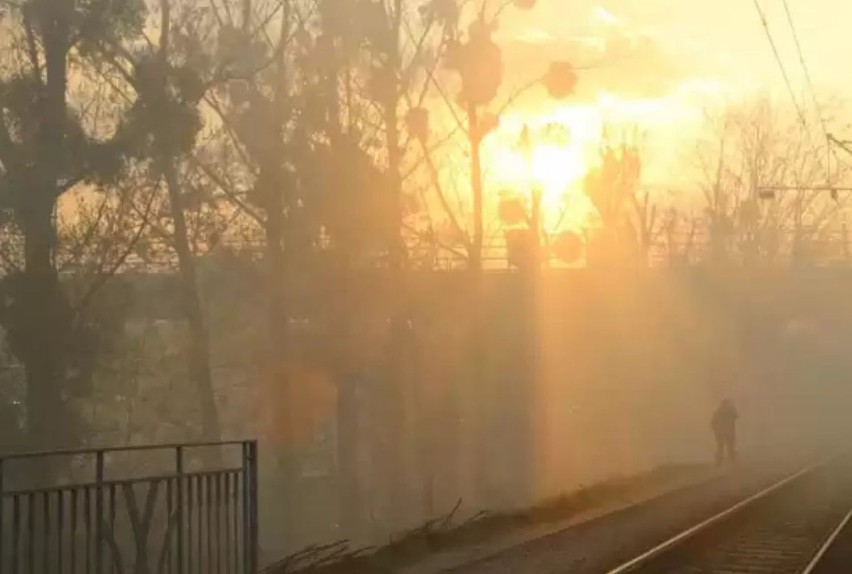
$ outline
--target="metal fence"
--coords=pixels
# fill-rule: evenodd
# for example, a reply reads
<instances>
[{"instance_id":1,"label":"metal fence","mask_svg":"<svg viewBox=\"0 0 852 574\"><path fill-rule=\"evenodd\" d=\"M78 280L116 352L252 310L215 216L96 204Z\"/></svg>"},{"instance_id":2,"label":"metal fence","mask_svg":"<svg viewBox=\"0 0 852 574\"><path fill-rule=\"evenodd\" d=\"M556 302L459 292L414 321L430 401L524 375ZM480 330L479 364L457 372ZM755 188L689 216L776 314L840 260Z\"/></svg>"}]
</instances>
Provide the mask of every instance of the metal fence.
<instances>
[{"instance_id":1,"label":"metal fence","mask_svg":"<svg viewBox=\"0 0 852 574\"><path fill-rule=\"evenodd\" d=\"M251 574L257 571L258 512L257 497L257 443L253 441L182 444L0 455L0 574L166 574ZM32 487L43 479L46 468L61 459L64 484ZM156 454L165 471L152 471L149 463L134 472L132 461ZM26 473L16 466L30 466ZM13 483L27 484L23 489ZM49 474L57 474L55 465Z\"/></svg>"}]
</instances>

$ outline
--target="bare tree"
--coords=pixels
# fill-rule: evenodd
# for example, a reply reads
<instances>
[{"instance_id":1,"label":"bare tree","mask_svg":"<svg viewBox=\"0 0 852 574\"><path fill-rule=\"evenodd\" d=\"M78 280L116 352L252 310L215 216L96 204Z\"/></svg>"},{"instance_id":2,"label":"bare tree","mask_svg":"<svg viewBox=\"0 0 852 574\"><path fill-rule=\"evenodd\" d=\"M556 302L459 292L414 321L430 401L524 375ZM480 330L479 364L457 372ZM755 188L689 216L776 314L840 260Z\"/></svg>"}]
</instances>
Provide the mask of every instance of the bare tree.
<instances>
[{"instance_id":1,"label":"bare tree","mask_svg":"<svg viewBox=\"0 0 852 574\"><path fill-rule=\"evenodd\" d=\"M836 222L839 203L845 199L818 188L841 184L848 176L846 165L836 161L832 151L816 129L805 129L792 114L787 114L764 99L749 102L726 109L718 116L708 118L708 136L699 146L697 158L702 180L699 184L706 204L706 226L712 259L718 263L740 259L747 265L776 262L787 251L794 262L806 259L806 247Z\"/></svg>"},{"instance_id":2,"label":"bare tree","mask_svg":"<svg viewBox=\"0 0 852 574\"><path fill-rule=\"evenodd\" d=\"M199 104L209 89L237 72L235 63L229 62L214 67L209 56L210 46L200 40L213 26L214 16L199 3L162 0L151 11L157 33L156 41L149 39L143 47L117 42L102 42L97 47L100 55L124 81L132 103L126 120L121 126L120 135L146 163L149 181L166 193L167 200L159 205L167 210L168 218L164 222L159 211L154 231L174 251L177 261L181 304L188 327L188 369L200 402L201 432L205 440L217 440L222 436L210 365L210 337L201 298L196 256L199 243L193 232L192 215L209 202L205 190L188 158L204 125ZM215 205L205 213L216 215Z\"/></svg>"},{"instance_id":3,"label":"bare tree","mask_svg":"<svg viewBox=\"0 0 852 574\"><path fill-rule=\"evenodd\" d=\"M408 258L403 240L405 206L402 158L413 139L405 137L402 127L422 53L430 44L431 25L411 27L409 3L315 2L283 2L280 16L269 20L262 16L270 11L265 3L243 4L245 14L256 23L276 23L278 28L258 50L272 56L275 66L252 81L232 82L225 90L210 95L206 101L222 121L227 147L234 150L242 177L230 177L231 167L206 165L202 168L233 202L242 206L264 230L270 306L270 371L279 386L294 384L286 380L288 353L281 345L288 339L285 276L325 267L318 262L331 259L337 286L327 329L333 351L332 367L338 387L338 455L342 482L341 505L344 528L355 531L363 517L356 467L359 445L354 387L349 381L363 367L343 359L352 337L350 316L356 303L347 295L352 269L363 264L391 267L400 300L391 304L391 347L400 344L399 325L405 325L403 273ZM401 392L399 349L390 349L387 402L400 406L393 393ZM401 441L400 432L389 430L388 435ZM397 416L404 415L396 406L387 410ZM416 34L420 42L409 41L408 34Z\"/></svg>"},{"instance_id":4,"label":"bare tree","mask_svg":"<svg viewBox=\"0 0 852 574\"><path fill-rule=\"evenodd\" d=\"M633 264L636 260L642 245L645 233L650 234L649 228L655 218L650 209L650 197L643 207L639 193L642 166L640 149L635 134L619 136L604 132L600 150L600 166L590 171L584 182L584 190L597 211L600 219L600 228L593 233L590 240L588 259L590 264L619 265Z\"/></svg>"},{"instance_id":5,"label":"bare tree","mask_svg":"<svg viewBox=\"0 0 852 574\"><path fill-rule=\"evenodd\" d=\"M121 166L119 145L109 137L109 126L115 126L122 106L110 106L85 72L92 65L91 46L107 39L140 37L145 6L132 0L104 4L93 2L76 4L55 0L35 0L10 5L0 15L0 26L4 31L4 66L0 74L0 198L5 213L10 214L22 239L21 267L4 278L1 320L7 332L13 354L24 364L26 376L29 445L34 448L57 446L56 424L69 432L60 433L68 441L74 434L69 407L63 397L73 353L75 313L62 284L57 264L59 240L55 215L61 198L72 190L115 175ZM72 88L70 80L72 65L79 80ZM117 113L100 114L105 108Z\"/></svg>"}]
</instances>

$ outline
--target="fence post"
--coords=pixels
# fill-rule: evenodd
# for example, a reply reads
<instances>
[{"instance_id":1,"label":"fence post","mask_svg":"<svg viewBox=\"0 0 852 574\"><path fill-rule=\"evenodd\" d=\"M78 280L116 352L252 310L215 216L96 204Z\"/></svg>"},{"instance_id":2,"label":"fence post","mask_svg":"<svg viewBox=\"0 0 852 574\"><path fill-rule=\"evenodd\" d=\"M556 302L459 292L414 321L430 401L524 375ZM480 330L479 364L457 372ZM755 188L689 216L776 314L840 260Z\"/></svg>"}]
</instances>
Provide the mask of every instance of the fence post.
<instances>
[{"instance_id":1,"label":"fence post","mask_svg":"<svg viewBox=\"0 0 852 574\"><path fill-rule=\"evenodd\" d=\"M183 493L183 480L184 466L183 447L179 445L176 449L176 460L177 490L176 494L177 498L177 514L176 518L177 522L177 539L176 543L177 568L178 574L184 573L184 544L183 540L184 536L184 516Z\"/></svg>"},{"instance_id":2,"label":"fence post","mask_svg":"<svg viewBox=\"0 0 852 574\"><path fill-rule=\"evenodd\" d=\"M254 440L249 442L249 465L250 479L249 483L250 487L250 544L249 548L250 554L250 573L253 574L257 571L258 565L258 548L259 544L258 537L258 452L257 440Z\"/></svg>"},{"instance_id":3,"label":"fence post","mask_svg":"<svg viewBox=\"0 0 852 574\"><path fill-rule=\"evenodd\" d=\"M250 574L249 553L250 555L249 545L249 537L248 533L249 529L248 510L248 494L249 490L248 483L249 479L248 462L248 446L247 442L243 442L241 446L242 490L241 494L242 504L242 514L241 518L242 528L242 562L243 574Z\"/></svg>"},{"instance_id":4,"label":"fence post","mask_svg":"<svg viewBox=\"0 0 852 574\"><path fill-rule=\"evenodd\" d=\"M257 465L256 454L256 443L252 441L247 441L242 444L242 465L243 481L242 496L243 518L243 561L245 574L255 574L257 565L258 552L257 535L257 480L256 469Z\"/></svg>"},{"instance_id":5,"label":"fence post","mask_svg":"<svg viewBox=\"0 0 852 574\"><path fill-rule=\"evenodd\" d=\"M4 475L4 459L0 455L0 574L3 574L5 570L4 563L4 521L5 517L4 512L4 500L5 496Z\"/></svg>"},{"instance_id":6,"label":"fence post","mask_svg":"<svg viewBox=\"0 0 852 574\"><path fill-rule=\"evenodd\" d=\"M103 570L102 551L103 553L103 495L102 486L104 478L104 451L99 449L96 453L96 475L95 494L96 498L95 521L95 570L96 574L102 574Z\"/></svg>"}]
</instances>

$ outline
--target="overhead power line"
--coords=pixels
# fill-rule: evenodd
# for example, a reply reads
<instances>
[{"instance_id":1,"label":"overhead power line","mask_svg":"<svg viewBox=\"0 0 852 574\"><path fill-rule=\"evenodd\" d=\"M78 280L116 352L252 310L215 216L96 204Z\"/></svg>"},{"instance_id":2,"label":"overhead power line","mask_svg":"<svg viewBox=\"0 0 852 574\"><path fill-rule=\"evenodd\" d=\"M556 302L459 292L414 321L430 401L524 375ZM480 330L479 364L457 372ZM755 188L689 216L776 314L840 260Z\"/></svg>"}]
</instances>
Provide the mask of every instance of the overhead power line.
<instances>
[{"instance_id":1,"label":"overhead power line","mask_svg":"<svg viewBox=\"0 0 852 574\"><path fill-rule=\"evenodd\" d=\"M788 0L783 0L783 4L788 22L792 33L799 60L805 77L806 83L812 99L818 119L826 138L828 138L828 132L824 117L821 112L821 107L819 103L809 69L806 62L799 38L798 32L793 19Z\"/></svg>"},{"instance_id":2,"label":"overhead power line","mask_svg":"<svg viewBox=\"0 0 852 574\"><path fill-rule=\"evenodd\" d=\"M829 131L827 125L812 79L809 68L805 59L798 33L790 8L788 0L783 0L783 4L785 11L788 23L790 27L799 59L805 78L807 87L810 94L819 123L825 139L828 150L826 159L827 163L827 167L829 178L831 174L831 157L833 156L839 166L841 160L836 149L837 141Z\"/></svg>"},{"instance_id":3,"label":"overhead power line","mask_svg":"<svg viewBox=\"0 0 852 574\"><path fill-rule=\"evenodd\" d=\"M771 32L766 15L758 0L753 0L768 40L773 52L775 58L781 72L790 96L803 127L807 128L807 122L806 117L795 95L789 76L781 58L780 54Z\"/></svg>"},{"instance_id":4,"label":"overhead power line","mask_svg":"<svg viewBox=\"0 0 852 574\"><path fill-rule=\"evenodd\" d=\"M852 150L848 149L828 131L827 124L821 108L804 54L789 4L788 0L782 0L787 20L791 30L801 67L805 76L806 85L811 97L821 130L825 138L827 149L827 169L830 180L832 155L839 165L840 160L837 153L836 146L840 147L852 155ZM792 102L802 126L811 134L803 108L795 94L790 79L772 35L766 15L760 4L759 0L753 0L768 40L783 77ZM759 192L774 196L774 191L830 191L833 199L838 200L838 191L852 191L850 187L840 187L829 184L805 187L795 186L782 186L762 187Z\"/></svg>"}]
</instances>

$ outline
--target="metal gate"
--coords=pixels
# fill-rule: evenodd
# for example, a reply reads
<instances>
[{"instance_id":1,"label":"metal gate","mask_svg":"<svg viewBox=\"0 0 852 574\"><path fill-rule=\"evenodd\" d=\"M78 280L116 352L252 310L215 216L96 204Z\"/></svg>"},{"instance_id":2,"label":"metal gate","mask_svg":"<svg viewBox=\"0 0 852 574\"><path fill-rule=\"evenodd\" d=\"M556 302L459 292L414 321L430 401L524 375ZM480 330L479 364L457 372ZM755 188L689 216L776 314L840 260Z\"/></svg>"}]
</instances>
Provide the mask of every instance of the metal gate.
<instances>
[{"instance_id":1,"label":"metal gate","mask_svg":"<svg viewBox=\"0 0 852 574\"><path fill-rule=\"evenodd\" d=\"M0 574L253 574L257 569L257 441L177 444L0 455ZM64 478L59 485L38 485L41 475L56 475L55 468L49 474L44 470L61 459ZM151 471L152 463L143 463L143 472L133 470L146 457L157 460L164 471Z\"/></svg>"}]
</instances>

